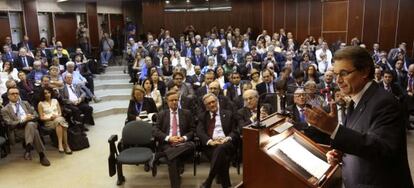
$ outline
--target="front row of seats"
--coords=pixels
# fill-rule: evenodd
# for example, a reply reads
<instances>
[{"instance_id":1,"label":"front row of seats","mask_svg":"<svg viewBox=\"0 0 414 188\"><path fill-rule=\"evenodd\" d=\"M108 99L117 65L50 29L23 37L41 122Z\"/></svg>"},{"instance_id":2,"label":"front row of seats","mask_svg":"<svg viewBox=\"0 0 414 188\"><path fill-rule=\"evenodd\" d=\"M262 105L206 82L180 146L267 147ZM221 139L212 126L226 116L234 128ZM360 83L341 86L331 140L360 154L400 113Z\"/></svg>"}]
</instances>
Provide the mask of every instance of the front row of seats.
<instances>
[{"instance_id":1,"label":"front row of seats","mask_svg":"<svg viewBox=\"0 0 414 188\"><path fill-rule=\"evenodd\" d=\"M210 168L209 175L203 183L201 187L210 187L215 178L224 187L231 187L229 172L230 164L236 150L237 144L240 139L235 118L230 111L219 109L217 97L213 94L208 94L203 97L203 101L207 111L199 115L197 129L193 124L193 118L188 110L178 109L178 94L173 91L169 91L166 95L167 103L169 108L159 113L155 125L141 121L132 121L126 124L122 132L122 138L117 149L115 142L118 140L117 135L112 135L108 141L110 146L109 167L109 175L112 176L118 173L117 185L121 185L125 180L122 171L122 164L145 164L145 171L151 170L154 177L157 171L157 164L160 162L168 164L168 169L171 187L175 188L180 187L181 181L181 176L185 159L192 158L194 167L194 176L196 173L196 165L199 160L201 151L210 161Z\"/></svg>"}]
</instances>

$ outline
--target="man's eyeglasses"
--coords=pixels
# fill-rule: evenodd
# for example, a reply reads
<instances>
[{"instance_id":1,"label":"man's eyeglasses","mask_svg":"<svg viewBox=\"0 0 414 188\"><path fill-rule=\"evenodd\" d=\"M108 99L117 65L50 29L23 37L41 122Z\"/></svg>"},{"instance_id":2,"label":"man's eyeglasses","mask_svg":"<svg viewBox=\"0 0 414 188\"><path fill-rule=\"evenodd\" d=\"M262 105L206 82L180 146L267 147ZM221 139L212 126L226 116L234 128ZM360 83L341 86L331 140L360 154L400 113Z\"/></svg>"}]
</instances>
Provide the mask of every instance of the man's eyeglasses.
<instances>
[{"instance_id":1,"label":"man's eyeglasses","mask_svg":"<svg viewBox=\"0 0 414 188\"><path fill-rule=\"evenodd\" d=\"M335 77L341 76L339 77L345 77L356 71L358 69L355 69L351 71L342 70L338 73L336 73L334 72Z\"/></svg>"}]
</instances>

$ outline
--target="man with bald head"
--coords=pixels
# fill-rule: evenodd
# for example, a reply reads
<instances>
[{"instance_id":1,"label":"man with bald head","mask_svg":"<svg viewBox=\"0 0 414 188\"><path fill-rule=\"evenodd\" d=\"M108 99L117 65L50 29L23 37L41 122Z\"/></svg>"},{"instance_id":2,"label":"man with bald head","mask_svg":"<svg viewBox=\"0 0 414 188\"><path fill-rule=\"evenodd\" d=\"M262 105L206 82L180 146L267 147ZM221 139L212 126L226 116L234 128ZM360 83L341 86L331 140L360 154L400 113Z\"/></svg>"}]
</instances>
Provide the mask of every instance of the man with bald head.
<instances>
[{"instance_id":1,"label":"man with bald head","mask_svg":"<svg viewBox=\"0 0 414 188\"><path fill-rule=\"evenodd\" d=\"M240 127L241 128L250 124L256 121L257 119L257 109L259 97L257 90L250 89L248 90L247 90L243 93L244 107L243 107L237 111L238 119L238 123Z\"/></svg>"},{"instance_id":2,"label":"man with bald head","mask_svg":"<svg viewBox=\"0 0 414 188\"><path fill-rule=\"evenodd\" d=\"M333 92L336 87L337 87L336 83L334 83L333 78L334 80L334 76L333 72L328 70L328 71L325 72L323 79L324 80L317 85L317 89L318 89L325 99L325 101L329 102L333 97L334 93Z\"/></svg>"}]
</instances>

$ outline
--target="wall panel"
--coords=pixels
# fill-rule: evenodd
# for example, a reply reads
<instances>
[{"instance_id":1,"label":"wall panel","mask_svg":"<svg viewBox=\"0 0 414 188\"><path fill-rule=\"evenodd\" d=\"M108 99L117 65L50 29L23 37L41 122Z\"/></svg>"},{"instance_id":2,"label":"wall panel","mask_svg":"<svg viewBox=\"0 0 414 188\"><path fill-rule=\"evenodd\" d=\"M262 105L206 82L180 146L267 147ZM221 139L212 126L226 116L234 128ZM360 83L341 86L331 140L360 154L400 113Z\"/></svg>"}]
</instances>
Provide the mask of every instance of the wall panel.
<instances>
[{"instance_id":1,"label":"wall panel","mask_svg":"<svg viewBox=\"0 0 414 188\"><path fill-rule=\"evenodd\" d=\"M280 27L281 28L283 28L285 27L286 11L285 13L286 4L286 0L274 0L274 20L274 28L273 32L279 32Z\"/></svg>"},{"instance_id":2,"label":"wall panel","mask_svg":"<svg viewBox=\"0 0 414 188\"><path fill-rule=\"evenodd\" d=\"M58 41L62 41L63 45L64 48L75 47L76 45L76 32L77 26L76 15L73 13L67 13L65 14L55 14L55 20L56 34L56 38Z\"/></svg>"},{"instance_id":3,"label":"wall panel","mask_svg":"<svg viewBox=\"0 0 414 188\"><path fill-rule=\"evenodd\" d=\"M410 56L414 56L413 44L414 42L414 32L413 17L413 13L414 1L406 0L400 2L399 20L398 25L397 40L397 44L401 43L402 42L406 42L407 44L407 50Z\"/></svg>"},{"instance_id":4,"label":"wall panel","mask_svg":"<svg viewBox=\"0 0 414 188\"><path fill-rule=\"evenodd\" d=\"M399 0L381 0L381 8L380 6L381 14L380 21L379 42L381 43L381 47L385 49L389 49L395 46L396 42L395 37L397 24L398 10L398 4Z\"/></svg>"},{"instance_id":5,"label":"wall panel","mask_svg":"<svg viewBox=\"0 0 414 188\"><path fill-rule=\"evenodd\" d=\"M363 35L361 38L364 43L369 47L373 47L372 46L373 43L378 42L379 27L380 7L380 3L376 0L365 0L365 6L364 23L363 27L364 31L363 30Z\"/></svg>"},{"instance_id":6,"label":"wall panel","mask_svg":"<svg viewBox=\"0 0 414 188\"><path fill-rule=\"evenodd\" d=\"M322 31L346 31L347 27L347 16L348 2L346 1L337 1L329 2L330 1L323 3L323 18L322 16L323 22L323 26Z\"/></svg>"},{"instance_id":7,"label":"wall panel","mask_svg":"<svg viewBox=\"0 0 414 188\"><path fill-rule=\"evenodd\" d=\"M297 26L296 22L297 16L297 2L299 1L286 1L286 10L285 25L285 29L288 31L293 32L291 33L295 36L297 36Z\"/></svg>"},{"instance_id":8,"label":"wall panel","mask_svg":"<svg viewBox=\"0 0 414 188\"><path fill-rule=\"evenodd\" d=\"M310 1L308 0L300 0L298 3L297 22L297 33L295 37L296 37L298 41L303 41L309 34L309 18L310 12L309 5Z\"/></svg>"},{"instance_id":9,"label":"wall panel","mask_svg":"<svg viewBox=\"0 0 414 188\"><path fill-rule=\"evenodd\" d=\"M363 16L365 0L353 0L349 1L349 7L353 8L349 8L348 25L347 30L348 28L347 38L348 38L347 42L349 43L352 39L353 37L357 37L361 40L362 32L362 27L364 20L364 14Z\"/></svg>"}]
</instances>

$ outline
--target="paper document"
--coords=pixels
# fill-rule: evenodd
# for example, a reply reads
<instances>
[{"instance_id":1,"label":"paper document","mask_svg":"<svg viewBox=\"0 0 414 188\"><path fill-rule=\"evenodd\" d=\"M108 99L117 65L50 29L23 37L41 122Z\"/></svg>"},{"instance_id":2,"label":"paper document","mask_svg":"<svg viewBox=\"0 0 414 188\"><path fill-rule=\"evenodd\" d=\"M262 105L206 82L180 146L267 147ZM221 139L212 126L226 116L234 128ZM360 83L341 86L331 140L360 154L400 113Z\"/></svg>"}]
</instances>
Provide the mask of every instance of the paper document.
<instances>
[{"instance_id":1,"label":"paper document","mask_svg":"<svg viewBox=\"0 0 414 188\"><path fill-rule=\"evenodd\" d=\"M331 166L326 162L317 157L296 141L293 136L292 136L288 138L279 143L276 147L298 165L300 166L310 174L318 179L320 179L329 168Z\"/></svg>"}]
</instances>

